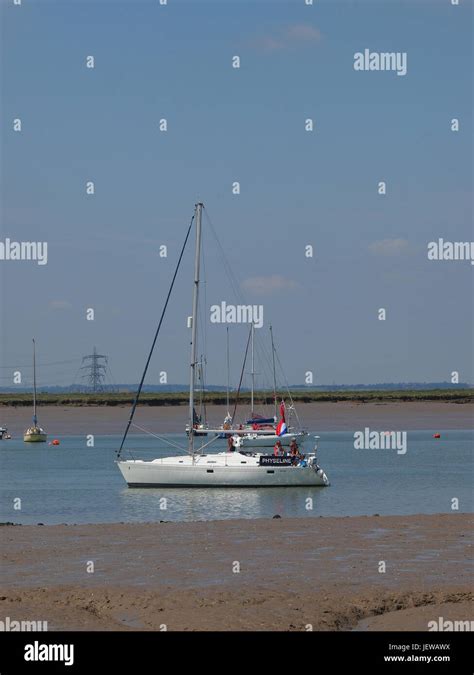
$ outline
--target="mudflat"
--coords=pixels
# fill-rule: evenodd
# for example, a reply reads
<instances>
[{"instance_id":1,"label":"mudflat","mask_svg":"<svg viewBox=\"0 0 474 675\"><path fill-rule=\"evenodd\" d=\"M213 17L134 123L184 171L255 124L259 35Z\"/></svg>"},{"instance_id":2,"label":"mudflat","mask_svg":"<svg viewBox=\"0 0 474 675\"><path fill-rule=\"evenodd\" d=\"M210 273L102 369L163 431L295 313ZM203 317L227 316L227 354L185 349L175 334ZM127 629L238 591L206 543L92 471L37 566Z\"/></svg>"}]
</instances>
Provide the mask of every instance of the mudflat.
<instances>
[{"instance_id":1,"label":"mudflat","mask_svg":"<svg viewBox=\"0 0 474 675\"><path fill-rule=\"evenodd\" d=\"M440 618L463 621L472 619L472 537L474 517L469 514L242 520L208 522L34 526L4 526L0 527L1 563L0 618L48 621L49 630L335 630L428 630L428 623Z\"/></svg>"},{"instance_id":2,"label":"mudflat","mask_svg":"<svg viewBox=\"0 0 474 675\"><path fill-rule=\"evenodd\" d=\"M342 401L340 402L298 403L297 408L302 425L311 431L353 431L367 426L381 430L402 429L407 430L474 429L474 403L426 401L394 402L367 402ZM96 434L120 434L124 431L131 406L108 407L104 406L70 407L66 406L45 406L38 409L39 420L51 437L55 435ZM133 422L153 432L168 433L183 433L187 419L187 409L183 406L173 406L159 407L139 406ZM15 438L19 437L30 422L31 412L25 407L2 407L0 411L0 424L6 425ZM208 421L220 425L223 421L226 411L224 406L207 406ZM144 433L132 427L131 432Z\"/></svg>"}]
</instances>

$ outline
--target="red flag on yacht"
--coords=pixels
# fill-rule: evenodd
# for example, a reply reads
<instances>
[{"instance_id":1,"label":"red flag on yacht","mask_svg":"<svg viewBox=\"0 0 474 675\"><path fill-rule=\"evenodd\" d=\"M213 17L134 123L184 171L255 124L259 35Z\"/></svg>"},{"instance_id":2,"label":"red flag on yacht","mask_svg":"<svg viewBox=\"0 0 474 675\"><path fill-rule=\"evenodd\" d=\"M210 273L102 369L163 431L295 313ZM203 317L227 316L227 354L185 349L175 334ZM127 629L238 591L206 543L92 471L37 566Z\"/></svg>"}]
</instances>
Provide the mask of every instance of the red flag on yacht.
<instances>
[{"instance_id":1,"label":"red flag on yacht","mask_svg":"<svg viewBox=\"0 0 474 675\"><path fill-rule=\"evenodd\" d=\"M282 399L280 406L280 416L282 421L285 422L285 404L283 400Z\"/></svg>"}]
</instances>

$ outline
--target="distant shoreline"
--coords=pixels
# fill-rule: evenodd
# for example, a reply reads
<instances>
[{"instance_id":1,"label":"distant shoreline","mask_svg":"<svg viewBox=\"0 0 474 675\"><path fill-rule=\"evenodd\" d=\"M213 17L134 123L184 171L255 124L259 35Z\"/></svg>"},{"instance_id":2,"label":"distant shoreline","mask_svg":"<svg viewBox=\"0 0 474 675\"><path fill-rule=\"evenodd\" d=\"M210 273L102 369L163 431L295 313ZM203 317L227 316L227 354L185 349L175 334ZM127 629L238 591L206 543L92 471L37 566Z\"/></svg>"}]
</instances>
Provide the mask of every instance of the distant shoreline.
<instances>
[{"instance_id":1,"label":"distant shoreline","mask_svg":"<svg viewBox=\"0 0 474 675\"><path fill-rule=\"evenodd\" d=\"M290 392L294 403L325 403L352 402L356 403L385 402L419 402L423 401L452 402L461 404L474 403L474 389L446 389L416 390L345 390L337 391L295 390ZM112 407L132 404L135 394L130 392L118 393L74 393L66 394L40 393L38 399L40 406L83 407L97 406ZM139 406L162 407L184 406L188 404L188 394L184 392L151 393L147 391L140 396ZM31 407L31 394L0 393L0 407ZM226 406L226 392L213 392L205 392L205 404ZM255 392L255 405L273 405L273 393L267 392ZM239 405L250 405L250 393L246 392L239 396ZM233 407L235 394L231 395L231 408ZM282 396L288 400L289 396Z\"/></svg>"}]
</instances>

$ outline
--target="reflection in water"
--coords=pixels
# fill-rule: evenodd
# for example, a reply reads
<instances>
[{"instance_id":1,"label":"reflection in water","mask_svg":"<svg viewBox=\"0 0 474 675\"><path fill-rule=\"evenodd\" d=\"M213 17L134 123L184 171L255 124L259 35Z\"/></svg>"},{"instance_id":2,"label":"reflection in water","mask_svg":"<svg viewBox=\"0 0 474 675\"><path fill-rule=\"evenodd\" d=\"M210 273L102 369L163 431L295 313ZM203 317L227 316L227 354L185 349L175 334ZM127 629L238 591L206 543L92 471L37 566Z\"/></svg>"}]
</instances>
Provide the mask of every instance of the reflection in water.
<instances>
[{"instance_id":1,"label":"reflection in water","mask_svg":"<svg viewBox=\"0 0 474 675\"><path fill-rule=\"evenodd\" d=\"M318 487L284 488L214 488L210 489L192 488L151 488L124 488L120 494L123 512L126 520L161 520L180 521L249 518L267 518L276 515L290 517L315 515L318 511L318 503L325 488Z\"/></svg>"}]
</instances>

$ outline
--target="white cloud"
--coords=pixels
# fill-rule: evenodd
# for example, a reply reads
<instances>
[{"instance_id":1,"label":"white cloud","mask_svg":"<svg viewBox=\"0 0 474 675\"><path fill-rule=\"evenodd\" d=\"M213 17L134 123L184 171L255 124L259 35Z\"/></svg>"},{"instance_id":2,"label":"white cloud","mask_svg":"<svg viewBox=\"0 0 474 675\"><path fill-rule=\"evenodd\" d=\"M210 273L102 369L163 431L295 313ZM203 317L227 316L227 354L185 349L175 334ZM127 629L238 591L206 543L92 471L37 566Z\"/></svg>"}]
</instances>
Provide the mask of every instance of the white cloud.
<instances>
[{"instance_id":1,"label":"white cloud","mask_svg":"<svg viewBox=\"0 0 474 675\"><path fill-rule=\"evenodd\" d=\"M247 291L249 291L258 295L268 295L283 290L296 290L299 286L295 281L284 277L280 275L271 275L269 276L252 277L242 281L242 287Z\"/></svg>"}]
</instances>

